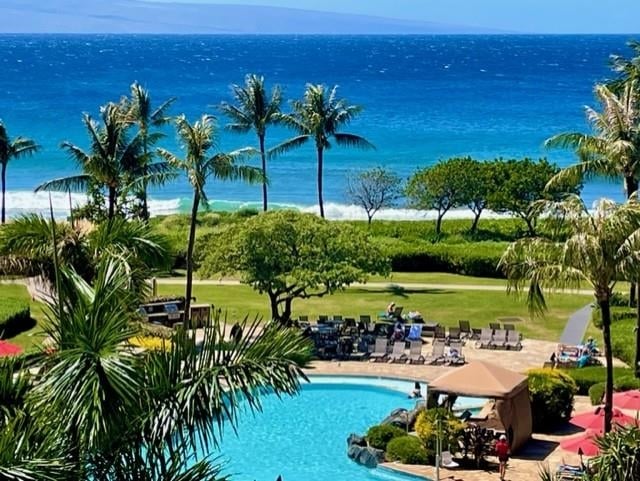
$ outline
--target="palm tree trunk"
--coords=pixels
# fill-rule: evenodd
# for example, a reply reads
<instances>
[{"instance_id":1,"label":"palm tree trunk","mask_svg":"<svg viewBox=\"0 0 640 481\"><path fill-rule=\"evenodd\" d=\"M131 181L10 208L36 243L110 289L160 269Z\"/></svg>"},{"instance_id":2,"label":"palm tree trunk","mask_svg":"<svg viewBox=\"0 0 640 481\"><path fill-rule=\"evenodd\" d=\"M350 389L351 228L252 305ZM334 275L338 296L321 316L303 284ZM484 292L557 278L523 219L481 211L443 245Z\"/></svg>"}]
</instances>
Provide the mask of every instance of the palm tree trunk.
<instances>
[{"instance_id":1,"label":"palm tree trunk","mask_svg":"<svg viewBox=\"0 0 640 481\"><path fill-rule=\"evenodd\" d=\"M109 187L108 202L108 219L110 220L114 218L115 214L115 207L117 195L117 191L115 187Z\"/></svg>"},{"instance_id":2,"label":"palm tree trunk","mask_svg":"<svg viewBox=\"0 0 640 481\"><path fill-rule=\"evenodd\" d=\"M188 329L190 326L190 312L192 292L193 272L193 254L196 230L197 216L200 199L199 191L195 190L194 195L191 215L186 264L187 262L187 273L185 299L185 311L184 315L185 325Z\"/></svg>"},{"instance_id":3,"label":"palm tree trunk","mask_svg":"<svg viewBox=\"0 0 640 481\"><path fill-rule=\"evenodd\" d=\"M5 215L5 205L6 183L6 172L7 164L2 162L1 171L1 200L2 204L0 208L1 212L0 217L1 217L0 224L4 224L6 220Z\"/></svg>"},{"instance_id":4,"label":"palm tree trunk","mask_svg":"<svg viewBox=\"0 0 640 481\"><path fill-rule=\"evenodd\" d=\"M318 162L317 169L318 167L317 173L318 195L318 200L321 218L325 217L324 213L323 196L323 148L318 146L317 151L317 158Z\"/></svg>"},{"instance_id":5,"label":"palm tree trunk","mask_svg":"<svg viewBox=\"0 0 640 481\"><path fill-rule=\"evenodd\" d=\"M605 386L604 409L604 429L605 433L611 432L612 418L613 372L613 364L610 326L611 322L610 305L608 297L606 300L597 300L601 311L602 318L603 338L605 354L605 361L606 375Z\"/></svg>"},{"instance_id":6,"label":"palm tree trunk","mask_svg":"<svg viewBox=\"0 0 640 481\"><path fill-rule=\"evenodd\" d=\"M142 199L142 219L145 223L149 220L149 216L147 194L147 180L145 179L142 185L142 190L140 194ZM147 137L145 132L143 143L143 150L144 160L145 164L143 170L143 175L146 177L148 174L148 170L147 166L149 161L148 156L148 152Z\"/></svg>"},{"instance_id":7,"label":"palm tree trunk","mask_svg":"<svg viewBox=\"0 0 640 481\"><path fill-rule=\"evenodd\" d=\"M267 190L267 168L266 164L265 141L265 135L259 135L259 142L261 158L262 166L262 170L263 180L262 184L263 198L263 210L265 213L268 209Z\"/></svg>"},{"instance_id":8,"label":"palm tree trunk","mask_svg":"<svg viewBox=\"0 0 640 481\"><path fill-rule=\"evenodd\" d=\"M636 342L634 373L636 378L640 378L640 301L640 283L636 282L637 283L631 283L629 295L629 306L631 307L636 306L636 326L635 330ZM632 176L624 178L625 188L627 195L627 199L629 199L633 193L638 190L638 181Z\"/></svg>"}]
</instances>

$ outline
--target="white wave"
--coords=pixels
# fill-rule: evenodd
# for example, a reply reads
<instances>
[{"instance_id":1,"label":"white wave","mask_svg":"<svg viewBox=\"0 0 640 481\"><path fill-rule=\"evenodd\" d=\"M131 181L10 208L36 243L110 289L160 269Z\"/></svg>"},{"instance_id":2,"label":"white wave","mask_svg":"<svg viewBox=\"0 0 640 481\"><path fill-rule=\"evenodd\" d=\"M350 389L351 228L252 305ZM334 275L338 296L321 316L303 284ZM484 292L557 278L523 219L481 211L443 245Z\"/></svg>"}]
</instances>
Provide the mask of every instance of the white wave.
<instances>
[{"instance_id":1,"label":"white wave","mask_svg":"<svg viewBox=\"0 0 640 481\"><path fill-rule=\"evenodd\" d=\"M177 198L168 200L154 199L150 198L148 201L149 212L151 216L166 215L174 214L180 212L181 199Z\"/></svg>"},{"instance_id":2,"label":"white wave","mask_svg":"<svg viewBox=\"0 0 640 481\"><path fill-rule=\"evenodd\" d=\"M48 192L41 192L35 193L31 191L8 191L6 194L6 204L7 216L12 217L31 213L46 214L50 213L50 198L55 217L68 216L70 207L70 197L73 208L86 204L87 200L87 195L74 193L70 194L61 192L50 192L51 198Z\"/></svg>"}]
</instances>

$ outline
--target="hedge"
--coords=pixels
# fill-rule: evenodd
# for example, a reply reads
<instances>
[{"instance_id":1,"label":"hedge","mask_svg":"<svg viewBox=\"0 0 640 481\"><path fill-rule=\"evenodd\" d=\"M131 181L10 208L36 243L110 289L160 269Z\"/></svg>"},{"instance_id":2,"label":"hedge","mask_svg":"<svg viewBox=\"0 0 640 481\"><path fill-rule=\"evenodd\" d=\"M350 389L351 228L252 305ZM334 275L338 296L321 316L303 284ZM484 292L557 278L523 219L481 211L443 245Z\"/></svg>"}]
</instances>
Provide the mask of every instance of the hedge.
<instances>
[{"instance_id":1,"label":"hedge","mask_svg":"<svg viewBox=\"0 0 640 481\"><path fill-rule=\"evenodd\" d=\"M588 395L589 389L595 384L604 383L606 378L606 371L604 366L591 366L583 368L563 370L563 372L570 376L576 383L578 390L577 394L584 395ZM614 367L614 387L618 390L622 390L629 382L624 380L634 376L633 370L625 367Z\"/></svg>"},{"instance_id":2,"label":"hedge","mask_svg":"<svg viewBox=\"0 0 640 481\"><path fill-rule=\"evenodd\" d=\"M387 424L383 424L370 427L366 434L367 441L370 446L377 449L386 450L388 444L392 439L406 435L405 431L395 426Z\"/></svg>"},{"instance_id":3,"label":"hedge","mask_svg":"<svg viewBox=\"0 0 640 481\"><path fill-rule=\"evenodd\" d=\"M411 242L396 239L382 238L376 238L386 256L390 258L393 272L442 272L482 277L504 278L504 274L497 269L498 263L508 244L497 242L483 242L454 244L440 243L434 244L418 240Z\"/></svg>"},{"instance_id":4,"label":"hedge","mask_svg":"<svg viewBox=\"0 0 640 481\"><path fill-rule=\"evenodd\" d=\"M403 436L394 438L387 444L386 457L389 461L398 461L404 464L427 464L429 459L427 451L420 440L416 436L404 435Z\"/></svg>"},{"instance_id":5,"label":"hedge","mask_svg":"<svg viewBox=\"0 0 640 481\"><path fill-rule=\"evenodd\" d=\"M596 406L601 404L603 400L606 387L605 382L600 382L602 383L597 383L591 386L588 391L588 394L592 405Z\"/></svg>"},{"instance_id":6,"label":"hedge","mask_svg":"<svg viewBox=\"0 0 640 481\"><path fill-rule=\"evenodd\" d=\"M23 299L18 299L10 297L0 298L0 339L8 338L12 337L29 328L31 319L29 303Z\"/></svg>"},{"instance_id":7,"label":"hedge","mask_svg":"<svg viewBox=\"0 0 640 481\"><path fill-rule=\"evenodd\" d=\"M533 428L535 432L547 432L555 429L570 418L573 408L574 396L578 389L572 378L561 370L555 369L533 369L528 372L529 389L533 422Z\"/></svg>"}]
</instances>

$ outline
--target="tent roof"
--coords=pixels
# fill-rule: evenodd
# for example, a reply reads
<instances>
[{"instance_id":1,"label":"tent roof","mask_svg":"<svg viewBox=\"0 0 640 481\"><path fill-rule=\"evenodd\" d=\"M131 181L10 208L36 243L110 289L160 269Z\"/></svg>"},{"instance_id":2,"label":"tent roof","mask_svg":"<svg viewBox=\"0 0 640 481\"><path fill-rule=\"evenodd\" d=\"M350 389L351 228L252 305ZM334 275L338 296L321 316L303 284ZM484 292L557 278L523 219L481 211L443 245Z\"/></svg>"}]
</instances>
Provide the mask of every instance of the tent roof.
<instances>
[{"instance_id":1,"label":"tent roof","mask_svg":"<svg viewBox=\"0 0 640 481\"><path fill-rule=\"evenodd\" d=\"M476 397L502 398L519 391L527 385L527 377L523 375L484 361L475 361L444 374L428 384L428 390L446 393L455 393L460 395Z\"/></svg>"}]
</instances>

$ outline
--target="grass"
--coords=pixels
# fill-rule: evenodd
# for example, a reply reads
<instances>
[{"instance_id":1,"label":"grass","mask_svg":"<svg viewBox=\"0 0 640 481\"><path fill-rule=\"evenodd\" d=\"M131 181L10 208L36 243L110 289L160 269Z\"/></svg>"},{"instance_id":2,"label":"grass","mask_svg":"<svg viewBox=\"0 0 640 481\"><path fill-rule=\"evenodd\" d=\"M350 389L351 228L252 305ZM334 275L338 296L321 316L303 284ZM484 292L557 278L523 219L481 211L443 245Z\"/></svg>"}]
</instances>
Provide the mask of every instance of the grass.
<instances>
[{"instance_id":1,"label":"grass","mask_svg":"<svg viewBox=\"0 0 640 481\"><path fill-rule=\"evenodd\" d=\"M394 272L387 277L381 276L372 276L369 282L378 282L401 283L448 284L494 286L506 286L506 281L501 279L477 277L445 273L429 273Z\"/></svg>"},{"instance_id":2,"label":"grass","mask_svg":"<svg viewBox=\"0 0 640 481\"><path fill-rule=\"evenodd\" d=\"M405 311L419 310L427 320L435 320L444 325L457 325L459 319L468 319L474 327L486 326L500 317L522 317L524 322L517 323L517 327L526 337L554 341L558 340L571 313L584 306L590 300L587 296L564 294L553 294L548 297L549 310L544 318L531 318L523 299L509 296L502 292L444 289L384 289L350 288L331 296L301 300L296 299L293 304L294 316L305 315L315 318L320 314L340 314L346 317L354 317L364 314L376 315L391 301L405 307ZM270 315L267 296L258 294L247 286L226 286L194 285L194 294L198 302L211 303L227 312L230 319L237 319L246 315L266 318ZM166 284L158 286L160 295L183 294L183 285Z\"/></svg>"},{"instance_id":3,"label":"grass","mask_svg":"<svg viewBox=\"0 0 640 481\"><path fill-rule=\"evenodd\" d=\"M3 298L13 298L21 300L30 304L31 315L35 323L32 327L13 337L7 340L22 347L26 351L33 349L41 344L43 340L43 335L42 322L44 319L43 305L36 302L32 302L25 286L18 284L0 284L0 291Z\"/></svg>"}]
</instances>

